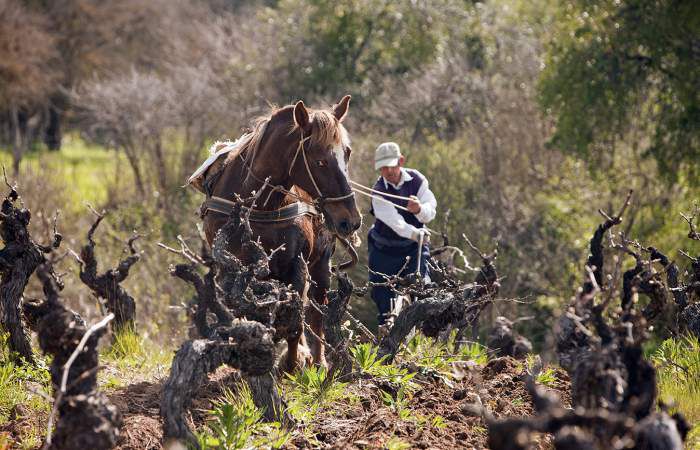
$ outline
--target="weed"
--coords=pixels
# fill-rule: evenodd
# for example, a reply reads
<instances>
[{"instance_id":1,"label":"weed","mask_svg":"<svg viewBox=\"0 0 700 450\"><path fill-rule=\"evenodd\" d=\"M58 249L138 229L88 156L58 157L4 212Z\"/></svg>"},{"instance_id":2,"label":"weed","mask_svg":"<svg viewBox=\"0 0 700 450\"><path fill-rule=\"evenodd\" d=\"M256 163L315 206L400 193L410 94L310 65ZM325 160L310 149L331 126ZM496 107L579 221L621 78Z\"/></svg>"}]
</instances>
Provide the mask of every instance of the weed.
<instances>
[{"instance_id":1,"label":"weed","mask_svg":"<svg viewBox=\"0 0 700 450\"><path fill-rule=\"evenodd\" d=\"M488 362L488 357L487 348L479 343L473 342L467 342L462 345L457 353L461 359L466 360L472 361L480 365L486 365Z\"/></svg>"},{"instance_id":2,"label":"weed","mask_svg":"<svg viewBox=\"0 0 700 450\"><path fill-rule=\"evenodd\" d=\"M39 364L37 367L26 365L17 366L13 362L5 361L0 366L0 423L5 422L9 418L9 414L16 405L22 404L36 410L48 410L48 403L41 397L33 393L28 390L28 384L32 383L36 385L46 392L50 392L50 374L40 360L38 360Z\"/></svg>"},{"instance_id":3,"label":"weed","mask_svg":"<svg viewBox=\"0 0 700 450\"><path fill-rule=\"evenodd\" d=\"M472 427L471 431L476 434L485 435L489 434L488 433L488 431L485 427L476 425L478 426L476 426Z\"/></svg>"},{"instance_id":4,"label":"weed","mask_svg":"<svg viewBox=\"0 0 700 450\"><path fill-rule=\"evenodd\" d=\"M385 446L388 450L405 450L411 448L410 444L404 441L397 437L393 436L388 440L386 441Z\"/></svg>"},{"instance_id":5,"label":"weed","mask_svg":"<svg viewBox=\"0 0 700 450\"><path fill-rule=\"evenodd\" d=\"M36 360L36 366L26 365L28 364L18 365L8 359L10 353L0 350L0 425L8 421L11 414L17 405L22 405L27 412L27 417L45 417L50 409L50 405L44 397L50 390L50 376L44 360L39 356ZM38 419L28 421L28 426L22 427L18 442L11 446L12 438L0 436L0 449L18 448L23 449L36 448L41 444L43 430L41 427L42 421ZM43 391L43 395L32 391ZM6 442L9 438L10 442Z\"/></svg>"},{"instance_id":6,"label":"weed","mask_svg":"<svg viewBox=\"0 0 700 450\"><path fill-rule=\"evenodd\" d=\"M448 374L452 371L450 363L453 359L450 354L449 346L449 342L442 342L418 333L410 339L401 355L404 360L412 362L421 367L444 374Z\"/></svg>"},{"instance_id":7,"label":"weed","mask_svg":"<svg viewBox=\"0 0 700 450\"><path fill-rule=\"evenodd\" d=\"M303 422L311 422L318 411L330 404L346 396L345 389L348 383L343 383L338 381L335 376L331 376L325 367L310 366L294 374L288 374L287 377L291 384L291 389L288 397L290 400L288 406L290 414L297 419Z\"/></svg>"},{"instance_id":8,"label":"weed","mask_svg":"<svg viewBox=\"0 0 700 450\"><path fill-rule=\"evenodd\" d=\"M393 364L384 364L385 358L378 358L378 348L368 343L364 343L353 347L350 351L361 371L376 378L381 378L397 385L403 386L410 391L414 391L417 386L411 381L415 374L409 373L406 369L400 368Z\"/></svg>"},{"instance_id":9,"label":"weed","mask_svg":"<svg viewBox=\"0 0 700 450\"><path fill-rule=\"evenodd\" d=\"M539 384L550 387L554 386L557 381L555 374L554 368L547 368L543 370L536 376L535 381Z\"/></svg>"},{"instance_id":10,"label":"weed","mask_svg":"<svg viewBox=\"0 0 700 450\"><path fill-rule=\"evenodd\" d=\"M274 448L279 448L286 444L289 439L289 433L283 429L279 423L262 423L263 411L255 406L248 384L242 383L236 394L226 388L223 397L214 402L214 409L210 410L211 420L207 422L206 429L198 434L198 440L202 449L219 449L228 450L265 447Z\"/></svg>"},{"instance_id":11,"label":"weed","mask_svg":"<svg viewBox=\"0 0 700 450\"><path fill-rule=\"evenodd\" d=\"M384 391L380 391L381 393L384 404L397 413L400 419L407 420L411 417L411 412L409 408L409 403L412 397L412 393L406 386L402 386L398 389L395 397L389 393Z\"/></svg>"},{"instance_id":12,"label":"weed","mask_svg":"<svg viewBox=\"0 0 700 450\"><path fill-rule=\"evenodd\" d=\"M432 419L431 422L431 426L439 430L443 429L447 427L447 424L444 418L445 417L443 417L439 415L435 415Z\"/></svg>"},{"instance_id":13,"label":"weed","mask_svg":"<svg viewBox=\"0 0 700 450\"><path fill-rule=\"evenodd\" d=\"M360 370L367 373L371 373L376 367L383 364L387 357L378 358L378 352L376 347L369 343L361 343L350 349L350 352L354 358Z\"/></svg>"}]
</instances>

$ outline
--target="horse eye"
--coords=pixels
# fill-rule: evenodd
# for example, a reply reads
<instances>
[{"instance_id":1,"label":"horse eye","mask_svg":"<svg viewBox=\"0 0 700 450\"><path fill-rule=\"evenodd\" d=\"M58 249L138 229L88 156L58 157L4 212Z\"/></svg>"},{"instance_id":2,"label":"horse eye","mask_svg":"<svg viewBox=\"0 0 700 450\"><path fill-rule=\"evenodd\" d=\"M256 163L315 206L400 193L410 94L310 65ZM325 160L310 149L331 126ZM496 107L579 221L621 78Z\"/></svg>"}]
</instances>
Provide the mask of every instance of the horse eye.
<instances>
[{"instance_id":1,"label":"horse eye","mask_svg":"<svg viewBox=\"0 0 700 450\"><path fill-rule=\"evenodd\" d=\"M325 167L327 166L327 162L324 160L317 160L316 162L319 167Z\"/></svg>"}]
</instances>

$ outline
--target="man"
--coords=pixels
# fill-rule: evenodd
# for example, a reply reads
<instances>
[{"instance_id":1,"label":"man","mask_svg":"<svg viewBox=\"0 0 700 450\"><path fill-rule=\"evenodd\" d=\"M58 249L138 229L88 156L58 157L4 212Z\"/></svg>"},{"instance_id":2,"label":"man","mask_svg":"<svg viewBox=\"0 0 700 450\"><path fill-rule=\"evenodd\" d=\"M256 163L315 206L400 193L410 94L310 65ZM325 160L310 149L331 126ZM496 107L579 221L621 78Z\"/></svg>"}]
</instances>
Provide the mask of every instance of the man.
<instances>
[{"instance_id":1,"label":"man","mask_svg":"<svg viewBox=\"0 0 700 450\"><path fill-rule=\"evenodd\" d=\"M375 222L369 232L368 238L369 266L370 271L369 278L371 282L381 283L387 281L383 275L397 275L404 276L417 272L418 264L418 247L421 242L420 273L423 278L427 276L427 261L429 254L427 239L429 234L423 225L433 220L436 214L436 200L434 194L430 191L427 179L417 170L404 168L404 157L400 151L399 145L393 142L386 142L378 146L375 152L375 170L379 170L381 175L374 186L374 191L407 198L407 200L379 194L373 199L371 212L375 217ZM396 293L389 287L372 287L371 295L378 309L378 317L379 325L384 325L391 310ZM394 206L406 207L406 210ZM406 265L406 257L410 259Z\"/></svg>"}]
</instances>

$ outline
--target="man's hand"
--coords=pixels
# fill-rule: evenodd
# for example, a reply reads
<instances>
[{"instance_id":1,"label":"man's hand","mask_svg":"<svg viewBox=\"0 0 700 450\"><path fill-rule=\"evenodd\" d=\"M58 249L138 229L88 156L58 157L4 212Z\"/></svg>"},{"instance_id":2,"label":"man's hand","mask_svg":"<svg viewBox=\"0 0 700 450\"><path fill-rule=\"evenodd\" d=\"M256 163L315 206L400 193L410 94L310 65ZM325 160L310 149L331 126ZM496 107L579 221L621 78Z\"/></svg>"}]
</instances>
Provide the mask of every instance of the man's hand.
<instances>
[{"instance_id":1,"label":"man's hand","mask_svg":"<svg viewBox=\"0 0 700 450\"><path fill-rule=\"evenodd\" d=\"M422 238L424 243L429 239L430 233L427 229L423 228L419 228L414 231L411 236L411 239L416 242L420 242Z\"/></svg>"},{"instance_id":2,"label":"man's hand","mask_svg":"<svg viewBox=\"0 0 700 450\"><path fill-rule=\"evenodd\" d=\"M419 214L421 210L421 205L419 199L414 195L413 195L409 197L409 198L407 206L408 211L412 213L413 214Z\"/></svg>"}]
</instances>

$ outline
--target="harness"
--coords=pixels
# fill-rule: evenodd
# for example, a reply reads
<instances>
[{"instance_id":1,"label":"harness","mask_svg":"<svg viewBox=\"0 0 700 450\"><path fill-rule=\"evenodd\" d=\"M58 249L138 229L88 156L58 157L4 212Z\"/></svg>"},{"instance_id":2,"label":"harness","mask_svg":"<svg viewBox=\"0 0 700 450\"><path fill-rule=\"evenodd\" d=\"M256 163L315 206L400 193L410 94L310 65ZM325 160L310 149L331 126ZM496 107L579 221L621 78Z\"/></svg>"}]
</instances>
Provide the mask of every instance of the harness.
<instances>
[{"instance_id":1,"label":"harness","mask_svg":"<svg viewBox=\"0 0 700 450\"><path fill-rule=\"evenodd\" d=\"M278 191L296 198L298 202L273 210L250 209L249 221L254 222L282 222L291 220L304 215L318 216L324 209L324 204L343 201L354 196L355 192L351 189L349 193L338 197L327 197L323 195L310 169L308 162L305 143L309 140L310 136L304 137L302 131L300 142L290 165L289 176L301 152L306 172L316 191L317 197L312 205L296 194L280 185L271 185L267 179L263 180L256 176L246 158L238 154L251 177L263 185L261 189L269 186L271 190L262 206L267 205L273 193ZM204 182L207 197L200 208L200 214L203 218L209 210L227 215L231 214L236 203L222 197L211 195L213 187L223 171L222 169Z\"/></svg>"},{"instance_id":2,"label":"harness","mask_svg":"<svg viewBox=\"0 0 700 450\"><path fill-rule=\"evenodd\" d=\"M272 210L259 210L253 209L250 213L249 220L256 222L282 222L290 220L303 215L310 215L314 216L320 214L315 206L311 204L303 202L296 202L278 209ZM205 215L207 211L213 211L228 215L232 213L237 203L217 196L213 196L206 199L202 206ZM242 209L249 209L243 205Z\"/></svg>"}]
</instances>

